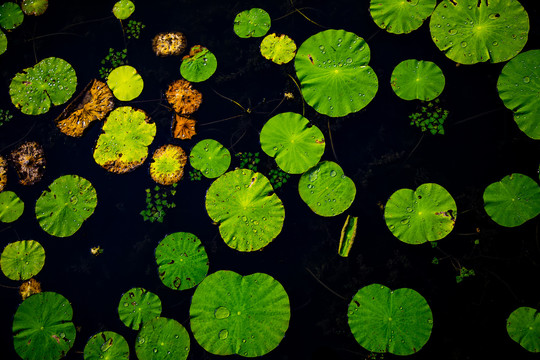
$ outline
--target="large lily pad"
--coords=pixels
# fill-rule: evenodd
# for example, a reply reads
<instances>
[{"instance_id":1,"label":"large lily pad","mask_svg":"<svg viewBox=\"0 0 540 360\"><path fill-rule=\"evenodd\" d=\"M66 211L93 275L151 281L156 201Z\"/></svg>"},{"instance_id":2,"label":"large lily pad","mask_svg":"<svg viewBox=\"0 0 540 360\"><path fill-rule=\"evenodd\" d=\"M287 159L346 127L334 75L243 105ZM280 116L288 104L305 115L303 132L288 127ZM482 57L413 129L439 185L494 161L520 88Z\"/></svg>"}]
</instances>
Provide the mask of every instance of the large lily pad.
<instances>
[{"instance_id":1,"label":"large lily pad","mask_svg":"<svg viewBox=\"0 0 540 360\"><path fill-rule=\"evenodd\" d=\"M141 93L144 87L143 79L134 67L127 65L122 65L112 70L107 78L107 84L117 99L123 101L130 101L138 97Z\"/></svg>"},{"instance_id":2,"label":"large lily pad","mask_svg":"<svg viewBox=\"0 0 540 360\"><path fill-rule=\"evenodd\" d=\"M540 139L540 51L538 49L525 52L518 55L507 63L502 70L497 83L497 87L499 95L505 106L514 112L514 119L520 129L528 136L536 140Z\"/></svg>"},{"instance_id":3,"label":"large lily pad","mask_svg":"<svg viewBox=\"0 0 540 360\"><path fill-rule=\"evenodd\" d=\"M72 322L73 310L68 300L60 294L52 292L42 292L29 297L20 304L14 316L13 325L13 340L15 350L20 357L25 360L57 360L65 356L74 344L76 333L75 325Z\"/></svg>"},{"instance_id":4,"label":"large lily pad","mask_svg":"<svg viewBox=\"0 0 540 360\"><path fill-rule=\"evenodd\" d=\"M355 338L360 345L369 351L376 352L387 352L397 355L411 355L420 350L430 338L433 325L433 319L431 310L424 297L413 289L403 288L392 291L388 287L378 284L371 284L360 289L353 298L348 309L348 323Z\"/></svg>"},{"instance_id":5,"label":"large lily pad","mask_svg":"<svg viewBox=\"0 0 540 360\"><path fill-rule=\"evenodd\" d=\"M236 34L237 35L242 38L257 37L262 37L267 33L271 25L271 19L268 13L264 10L260 8L254 8L240 12L237 14L234 20L234 24L233 29Z\"/></svg>"},{"instance_id":6,"label":"large lily pad","mask_svg":"<svg viewBox=\"0 0 540 360\"><path fill-rule=\"evenodd\" d=\"M54 236L61 237L65 237L73 235L82 225L84 221L92 215L97 205L97 196L96 191L90 182L84 178L76 175L64 175L53 181L48 190L45 190L38 199L36 203L35 211L38 222L44 231Z\"/></svg>"},{"instance_id":7,"label":"large lily pad","mask_svg":"<svg viewBox=\"0 0 540 360\"><path fill-rule=\"evenodd\" d=\"M535 217L540 213L540 187L534 180L527 176L519 173L515 173L504 177L501 181L490 184L485 190L483 195L485 211L497 224L508 227L513 227L518 226Z\"/></svg>"},{"instance_id":8,"label":"large lily pad","mask_svg":"<svg viewBox=\"0 0 540 360\"><path fill-rule=\"evenodd\" d=\"M160 242L156 248L155 255L159 276L164 285L175 290L183 290L192 288L200 283L207 274L209 266L207 254L200 240L194 234L182 232L177 232L167 236Z\"/></svg>"},{"instance_id":9,"label":"large lily pad","mask_svg":"<svg viewBox=\"0 0 540 360\"><path fill-rule=\"evenodd\" d=\"M3 251L0 258L1 269L5 276L12 280L28 280L40 272L44 265L45 259L45 253L44 249L39 242L32 240L25 240L21 241L18 241L8 244Z\"/></svg>"},{"instance_id":10,"label":"large lily pad","mask_svg":"<svg viewBox=\"0 0 540 360\"><path fill-rule=\"evenodd\" d=\"M135 351L139 360L161 360L165 359L184 360L187 358L190 348L190 338L186 329L179 323L175 320L162 317L158 317L145 323L139 332L135 345Z\"/></svg>"},{"instance_id":11,"label":"large lily pad","mask_svg":"<svg viewBox=\"0 0 540 360\"><path fill-rule=\"evenodd\" d=\"M278 36L278 35L274 33L266 36L262 41L260 47L261 54L267 59L270 60L279 65L290 62L294 57L296 53L297 48L295 43L289 36L282 34Z\"/></svg>"},{"instance_id":12,"label":"large lily pad","mask_svg":"<svg viewBox=\"0 0 540 360\"><path fill-rule=\"evenodd\" d=\"M507 320L506 328L509 336L527 350L531 352L538 353L540 352L540 315L536 309L528 307L519 307L511 313Z\"/></svg>"},{"instance_id":13,"label":"large lily pad","mask_svg":"<svg viewBox=\"0 0 540 360\"><path fill-rule=\"evenodd\" d=\"M24 203L15 193L11 191L4 191L0 193L0 222L8 223L16 221L22 214L24 210Z\"/></svg>"},{"instance_id":14,"label":"large lily pad","mask_svg":"<svg viewBox=\"0 0 540 360\"><path fill-rule=\"evenodd\" d=\"M429 101L438 97L445 87L445 78L440 68L434 62L412 59L401 61L394 69L391 76L391 86L397 96L405 100L412 100L417 99L425 101Z\"/></svg>"},{"instance_id":15,"label":"large lily pad","mask_svg":"<svg viewBox=\"0 0 540 360\"><path fill-rule=\"evenodd\" d=\"M307 171L301 176L298 187L300 196L305 203L310 207L312 211L319 215L328 217L338 215L348 209L354 200L356 193L356 188L354 183L349 177L345 176L341 167L336 163L329 161L323 161L318 164Z\"/></svg>"},{"instance_id":16,"label":"large lily pad","mask_svg":"<svg viewBox=\"0 0 540 360\"><path fill-rule=\"evenodd\" d=\"M217 68L217 60L214 54L206 48L199 45L195 45L190 49L190 53L183 58L180 68L181 75L187 80L193 82L201 82L206 80L213 75Z\"/></svg>"},{"instance_id":17,"label":"large lily pad","mask_svg":"<svg viewBox=\"0 0 540 360\"><path fill-rule=\"evenodd\" d=\"M157 295L143 288L132 288L121 297L118 307L118 313L121 321L128 327L137 331L143 323L160 316L162 309L161 301Z\"/></svg>"},{"instance_id":18,"label":"large lily pad","mask_svg":"<svg viewBox=\"0 0 540 360\"><path fill-rule=\"evenodd\" d=\"M384 29L390 33L397 34L409 33L419 28L423 23L431 14L435 8L436 4L436 0L370 0L370 13L374 21L380 28Z\"/></svg>"},{"instance_id":19,"label":"large lily pad","mask_svg":"<svg viewBox=\"0 0 540 360\"><path fill-rule=\"evenodd\" d=\"M431 17L430 28L432 38L436 45L447 57L456 62L464 64L472 64L489 60L493 63L503 62L512 58L518 54L526 44L529 30L529 18L525 10L517 0L462 0L458 1L448 0L443 0L436 8Z\"/></svg>"},{"instance_id":20,"label":"large lily pad","mask_svg":"<svg viewBox=\"0 0 540 360\"><path fill-rule=\"evenodd\" d=\"M24 15L19 5L13 2L4 2L0 7L0 26L7 30L12 30L16 28L21 25L24 19Z\"/></svg>"},{"instance_id":21,"label":"large lily pad","mask_svg":"<svg viewBox=\"0 0 540 360\"><path fill-rule=\"evenodd\" d=\"M0 55L4 53L7 49L7 47L8 41L6 36L2 30L0 30Z\"/></svg>"},{"instance_id":22,"label":"large lily pad","mask_svg":"<svg viewBox=\"0 0 540 360\"><path fill-rule=\"evenodd\" d=\"M124 337L117 333L110 331L103 331L92 336L87 343L84 349L84 360L129 360L129 346Z\"/></svg>"},{"instance_id":23,"label":"large lily pad","mask_svg":"<svg viewBox=\"0 0 540 360\"><path fill-rule=\"evenodd\" d=\"M206 209L211 219L218 224L221 236L229 247L241 251L253 251L261 249L272 241L281 231L283 224L285 211L282 203L278 196L274 193L271 184L265 176L247 169L239 169L224 174L212 183L206 194Z\"/></svg>"},{"instance_id":24,"label":"large lily pad","mask_svg":"<svg viewBox=\"0 0 540 360\"><path fill-rule=\"evenodd\" d=\"M156 133L156 125L150 121L144 111L127 107L119 107L112 111L109 115L102 128L103 132L99 137L93 155L96 162L110 172L119 173L126 173L140 166L146 159L148 155L148 147L152 142Z\"/></svg>"},{"instance_id":25,"label":"large lily pad","mask_svg":"<svg viewBox=\"0 0 540 360\"><path fill-rule=\"evenodd\" d=\"M320 113L334 117L344 116L350 113L358 111L366 106L374 97L378 89L378 79L372 68L368 65L370 58L370 51L366 41L353 33L342 30L327 30L316 34L307 39L300 47L295 58L295 67L297 76L300 81L302 94L307 103Z\"/></svg>"},{"instance_id":26,"label":"large lily pad","mask_svg":"<svg viewBox=\"0 0 540 360\"><path fill-rule=\"evenodd\" d=\"M50 57L41 61L32 67L24 69L22 73L17 73L12 80L10 84L9 91L12 102L22 113L30 115L37 115L45 113L49 111L51 105L59 105L63 104L69 100L75 91L77 84L77 79L75 71L69 63L62 59L54 57Z\"/></svg>"},{"instance_id":27,"label":"large lily pad","mask_svg":"<svg viewBox=\"0 0 540 360\"><path fill-rule=\"evenodd\" d=\"M231 271L219 271L205 278L195 291L190 308L190 319L191 329L196 340L204 349L213 354L224 355L236 354L247 357L254 357L266 354L278 346L289 326L290 314L290 305L288 295L280 283L267 274L259 273L243 276Z\"/></svg>"},{"instance_id":28,"label":"large lily pad","mask_svg":"<svg viewBox=\"0 0 540 360\"><path fill-rule=\"evenodd\" d=\"M310 124L309 120L297 113L288 112L276 115L267 121L260 132L260 138L262 150L269 156L275 158L277 165L284 171L291 174L301 174L318 163L324 152L325 146L325 141L323 133L317 127Z\"/></svg>"},{"instance_id":29,"label":"large lily pad","mask_svg":"<svg viewBox=\"0 0 540 360\"><path fill-rule=\"evenodd\" d=\"M191 166L196 169L201 171L204 176L208 178L215 178L221 176L229 168L231 161L231 156L229 150L216 140L210 139L206 139L198 142L192 149L189 157Z\"/></svg>"},{"instance_id":30,"label":"large lily pad","mask_svg":"<svg viewBox=\"0 0 540 360\"><path fill-rule=\"evenodd\" d=\"M400 240L409 244L420 244L429 241L434 241L442 239L450 233L454 227L457 214L457 208L454 200L445 188L437 184L431 183L421 184L415 191L408 189L400 189L393 193L388 200L385 206L384 215L386 224L392 233Z\"/></svg>"},{"instance_id":31,"label":"large lily pad","mask_svg":"<svg viewBox=\"0 0 540 360\"><path fill-rule=\"evenodd\" d=\"M129 0L119 0L114 4L113 8L113 12L114 16L120 20L128 19L135 10L135 6L133 2Z\"/></svg>"},{"instance_id":32,"label":"large lily pad","mask_svg":"<svg viewBox=\"0 0 540 360\"><path fill-rule=\"evenodd\" d=\"M43 14L47 10L48 6L48 0L23 0L21 4L21 8L24 13L24 14L28 15L39 16Z\"/></svg>"}]
</instances>

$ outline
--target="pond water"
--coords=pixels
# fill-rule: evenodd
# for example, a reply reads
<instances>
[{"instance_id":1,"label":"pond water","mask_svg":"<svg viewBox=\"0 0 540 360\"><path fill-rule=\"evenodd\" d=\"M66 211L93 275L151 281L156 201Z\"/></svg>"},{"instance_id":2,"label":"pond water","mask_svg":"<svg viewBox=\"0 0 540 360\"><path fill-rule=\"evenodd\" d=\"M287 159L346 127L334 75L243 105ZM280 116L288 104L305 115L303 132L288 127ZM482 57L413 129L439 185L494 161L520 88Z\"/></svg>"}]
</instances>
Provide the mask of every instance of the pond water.
<instances>
[{"instance_id":1,"label":"pond water","mask_svg":"<svg viewBox=\"0 0 540 360\"><path fill-rule=\"evenodd\" d=\"M196 233L208 252L211 272L228 269L244 275L259 272L270 274L284 286L290 298L292 321L284 339L265 359L363 359L371 355L354 340L347 323L347 305L359 288L376 282L392 288L412 287L426 298L434 315L432 337L413 359L479 359L495 355L521 359L536 358L507 337L506 317L518 306L539 307L540 244L537 218L517 228L503 228L492 221L483 210L482 194L486 186L514 172L537 178L540 144L520 131L497 94L496 83L504 63L458 66L437 49L430 37L428 21L411 34L396 36L379 29L370 17L368 1L293 1L311 21L296 13L288 0L272 1L165 0L135 1L136 9L131 18L144 24L140 39L124 40L119 21L110 14L114 1L80 1L52 0L44 16L26 19L21 26L9 34L8 51L0 56L0 108L9 109L16 117L0 128L0 153L4 156L23 140L37 140L45 149L47 164L44 180L28 188L18 184L12 168L7 189L16 192L27 205L23 216L13 224L0 224L0 247L20 239L35 239L44 246L47 258L44 268L36 277L44 290L62 293L73 305L78 338L65 359L79 359L89 337L102 330L117 331L129 341L133 360L136 332L125 327L116 315L121 294L133 287L143 287L159 295L163 305L162 316L176 319L189 330L189 308L193 290L173 291L159 281L153 249L168 234L179 231ZM145 208L145 189L155 186L149 175L148 162L127 175L110 174L94 162L92 151L102 126L94 123L82 138L73 139L60 133L53 122L66 105L54 107L45 115L25 116L12 106L7 88L14 74L48 56L61 57L73 65L78 77L77 93L96 76L110 47L119 50L127 46L129 64L137 68L146 83L141 96L128 103L149 113L158 127L150 153L165 143L179 144L188 152L201 139L210 138L218 140L232 152L261 152L259 170L264 173L274 165L260 149L259 133L271 112L302 111L301 95L289 76L295 76L293 62L279 67L259 55L260 39L240 39L231 31L235 14L253 7L265 8L273 19L271 32L288 34L298 46L308 37L325 29L346 29L366 39L372 52L370 64L379 78L379 91L367 108L342 118L327 118L306 105L305 116L324 132L327 145L322 159L336 161L356 184L358 194L349 210L337 217L323 218L313 213L298 196L298 174L276 191L286 207L282 233L262 251L244 254L227 247L207 214L203 202L211 180L190 181L187 174L179 184L174 200L178 207L168 211L163 224L144 222L139 213ZM169 83L179 78L179 57L158 58L152 53L151 38L163 31L182 31L191 45L200 44L210 49L218 59L218 71L207 81L194 85L203 95L203 106L195 113L198 134L191 140L172 139L170 131L172 115L162 97ZM430 181L444 186L456 200L459 215L454 231L434 248L429 244L413 246L398 241L386 227L381 207L395 190L415 187ZM411 58L433 61L443 70L447 83L439 101L449 112L444 135L430 136L409 125L408 115L416 110L418 102L400 100L389 85L392 70L400 61ZM58 239L44 232L35 219L34 204L41 193L57 177L74 173L91 181L98 194L98 208L75 235ZM21 301L16 289L0 287L0 345L3 359L16 359L11 332L13 315ZM359 217L357 238L348 259L337 256L340 232L347 214ZM536 0L522 0L531 22L530 38L523 51L538 48L540 35ZM219 359L199 346L191 334L190 359ZM476 275L455 283L459 265L474 270ZM90 248L99 245L105 250L98 258L90 254ZM17 282L2 277L0 285L18 286ZM286 91L293 93L294 99L281 102ZM226 97L251 110L248 114ZM231 116L235 119L206 125ZM234 155L231 169L240 164ZM337 293L339 297L324 287L317 279Z\"/></svg>"}]
</instances>

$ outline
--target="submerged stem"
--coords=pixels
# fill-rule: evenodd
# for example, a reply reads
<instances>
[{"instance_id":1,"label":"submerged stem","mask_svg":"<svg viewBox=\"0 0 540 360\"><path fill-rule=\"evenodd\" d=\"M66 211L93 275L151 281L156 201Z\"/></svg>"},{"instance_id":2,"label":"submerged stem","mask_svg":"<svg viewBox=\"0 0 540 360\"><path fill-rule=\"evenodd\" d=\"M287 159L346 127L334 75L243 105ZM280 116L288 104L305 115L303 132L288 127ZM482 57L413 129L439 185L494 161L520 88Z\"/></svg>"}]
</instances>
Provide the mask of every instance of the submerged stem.
<instances>
[{"instance_id":1,"label":"submerged stem","mask_svg":"<svg viewBox=\"0 0 540 360\"><path fill-rule=\"evenodd\" d=\"M338 158L334 148L334 146L331 131L330 125L330 121L328 118L328 130L330 142L331 147L334 157L338 162Z\"/></svg>"},{"instance_id":2,"label":"submerged stem","mask_svg":"<svg viewBox=\"0 0 540 360\"><path fill-rule=\"evenodd\" d=\"M333 294L338 297L344 300L348 300L347 299L330 288L319 279L314 274L309 268L305 267L305 268L316 281Z\"/></svg>"}]
</instances>

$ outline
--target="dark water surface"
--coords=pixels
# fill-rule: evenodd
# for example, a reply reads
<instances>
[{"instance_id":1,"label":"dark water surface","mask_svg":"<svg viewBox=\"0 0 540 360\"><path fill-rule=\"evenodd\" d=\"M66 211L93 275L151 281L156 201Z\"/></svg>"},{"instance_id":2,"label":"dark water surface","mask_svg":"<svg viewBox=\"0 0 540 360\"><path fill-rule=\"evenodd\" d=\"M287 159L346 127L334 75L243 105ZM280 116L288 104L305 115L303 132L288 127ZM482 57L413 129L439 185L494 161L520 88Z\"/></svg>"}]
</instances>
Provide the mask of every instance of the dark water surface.
<instances>
[{"instance_id":1,"label":"dark water surface","mask_svg":"<svg viewBox=\"0 0 540 360\"><path fill-rule=\"evenodd\" d=\"M167 234L179 231L196 233L209 253L210 273L226 269L245 275L263 271L280 281L290 296L291 324L283 341L265 359L364 359L370 354L354 340L347 323L347 304L360 287L377 282L392 288L410 287L421 293L429 303L435 320L430 341L410 359L483 359L496 355L516 359L539 359L508 338L505 325L508 315L519 306L539 307L540 250L537 218L517 228L504 228L492 222L483 209L482 195L486 186L516 171L537 179L540 145L521 132L497 95L496 80L504 64L457 65L440 53L430 38L428 22L412 34L397 36L379 30L368 14L369 1L294 1L310 19L326 27L351 31L367 40L371 50L371 65L379 79L379 92L366 109L343 118L329 119L306 106L306 117L324 131L328 146L322 160L337 161L356 184L357 196L349 211L333 218L318 217L302 201L297 192L298 175L276 192L285 205L286 217L282 233L261 252L241 253L227 247L204 209L205 192L211 182L182 180L174 199L178 206L166 215L164 224L144 222L139 213L145 206L145 189L154 185L148 173L148 163L126 175L109 174L93 161L92 150L102 126L95 123L79 140L62 135L52 122L65 106L54 107L47 114L35 117L23 115L12 106L7 89L14 74L48 56L62 57L73 65L78 77L77 93L96 76L109 48L122 49L124 42L120 25L110 12L115 1L51 1L47 12L39 18L26 17L23 25L8 35L8 51L0 57L0 107L10 109L16 118L0 128L0 154L7 155L21 139L38 141L44 146L48 163L43 181L31 187L20 187L11 168L8 189L16 192L27 205L23 216L12 225L0 224L0 247L20 239L35 239L44 246L47 258L44 268L36 277L45 291L58 291L73 303L75 325L81 328L67 359L80 359L88 338L99 331L117 331L129 341L133 360L136 332L125 327L116 313L121 294L132 287L143 287L159 295L163 305L162 316L176 319L189 330L189 306L193 290L178 292L165 287L158 278L153 248ZM187 152L202 138L216 138L233 152L260 151L258 132L286 91L294 93L295 100L283 102L277 111L303 112L300 96L288 74L295 76L293 62L279 67L263 58L259 52L260 39L240 39L231 31L235 14L255 6L267 9L273 20L271 31L290 35L298 45L322 29L296 13L275 21L293 10L289 1L239 1L137 0L132 18L146 24L140 39L127 41L129 64L137 68L146 83L141 96L129 104L149 112L157 125L157 134L149 153L166 143L180 144ZM186 142L170 138L171 113L158 101L170 82L179 78L180 58L157 58L150 47L152 37L162 31L183 31L190 45L206 45L218 58L218 71L207 81L194 86L203 93L203 104L196 114L198 135ZM414 188L425 182L436 182L451 192L459 208L455 230L434 249L428 244L414 246L401 243L387 230L380 206L398 188ZM399 100L389 85L391 71L400 61L411 58L435 61L446 75L446 87L439 99L450 112L444 136L425 136L413 153L422 132L410 126L407 116L416 109L417 103ZM54 179L64 174L77 174L91 181L99 195L96 211L71 238L53 238L40 228L34 216L35 201ZM16 290L0 287L0 359L18 359L12 345L11 324L20 299ZM358 236L348 259L336 255L340 231L347 214L359 216ZM531 20L531 29L525 51L539 47L537 0L522 0ZM432 265L433 256L444 257L443 252L477 274L456 285L457 272L449 258ZM254 110L250 114L211 126L203 124L244 113L214 90ZM191 359L219 359L201 348L191 335ZM273 163L261 152L260 171L266 172ZM90 255L90 248L99 244L105 251L99 258ZM317 282L310 272L347 300L337 297ZM0 285L19 286L2 275ZM337 160L329 145L329 125Z\"/></svg>"}]
</instances>

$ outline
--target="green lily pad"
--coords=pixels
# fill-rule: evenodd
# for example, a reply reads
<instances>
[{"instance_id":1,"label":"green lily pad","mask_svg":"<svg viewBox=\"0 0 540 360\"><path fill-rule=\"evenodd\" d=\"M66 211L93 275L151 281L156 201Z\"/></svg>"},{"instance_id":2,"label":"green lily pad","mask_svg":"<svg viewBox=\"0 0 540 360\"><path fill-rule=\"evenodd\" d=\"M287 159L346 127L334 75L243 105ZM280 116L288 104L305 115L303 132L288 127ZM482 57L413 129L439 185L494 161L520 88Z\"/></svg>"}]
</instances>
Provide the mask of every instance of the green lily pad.
<instances>
[{"instance_id":1,"label":"green lily pad","mask_svg":"<svg viewBox=\"0 0 540 360\"><path fill-rule=\"evenodd\" d=\"M161 301L157 295L143 288L132 288L121 297L118 307L118 313L121 321L128 327L135 330L139 330L140 326L144 323L161 315L162 308Z\"/></svg>"},{"instance_id":2,"label":"green lily pad","mask_svg":"<svg viewBox=\"0 0 540 360\"><path fill-rule=\"evenodd\" d=\"M305 203L318 215L327 217L339 215L349 208L354 200L356 193L356 188L354 183L349 177L345 176L341 167L336 163L329 161L323 161L318 164L307 171L301 176L298 187L300 196Z\"/></svg>"},{"instance_id":3,"label":"green lily pad","mask_svg":"<svg viewBox=\"0 0 540 360\"><path fill-rule=\"evenodd\" d=\"M283 34L278 36L274 33L266 36L262 41L260 47L261 54L267 59L270 60L279 65L290 62L294 58L297 48L295 42L288 36Z\"/></svg>"},{"instance_id":4,"label":"green lily pad","mask_svg":"<svg viewBox=\"0 0 540 360\"><path fill-rule=\"evenodd\" d=\"M342 229L340 239L338 250L338 254L343 257L348 257L350 251L354 242L356 236L358 217L348 215Z\"/></svg>"},{"instance_id":5,"label":"green lily pad","mask_svg":"<svg viewBox=\"0 0 540 360\"><path fill-rule=\"evenodd\" d=\"M236 354L247 357L262 356L277 347L285 335L289 325L290 315L290 307L289 298L283 286L276 280L267 274L259 273L243 276L231 271L218 271L205 278L195 291L190 308L190 322L193 335L197 342L208 352L218 355L227 355Z\"/></svg>"},{"instance_id":6,"label":"green lily pad","mask_svg":"<svg viewBox=\"0 0 540 360\"><path fill-rule=\"evenodd\" d=\"M253 251L258 250L269 244L282 230L285 210L282 203L278 196L274 193L271 184L265 176L247 169L239 169L224 174L212 183L206 194L206 209L211 219L218 224L221 236L228 246L239 251Z\"/></svg>"},{"instance_id":7,"label":"green lily pad","mask_svg":"<svg viewBox=\"0 0 540 360\"><path fill-rule=\"evenodd\" d=\"M76 330L72 321L73 313L72 307L68 300L60 294L52 292L40 292L29 297L20 304L14 316L12 331L13 331L13 341L15 350L20 357L25 360L57 360L65 356L74 343L76 335Z\"/></svg>"},{"instance_id":8,"label":"green lily pad","mask_svg":"<svg viewBox=\"0 0 540 360\"><path fill-rule=\"evenodd\" d=\"M56 105L61 105L68 101L76 90L77 83L77 79L75 71L69 63L62 59L53 57L49 57L41 61L32 67L24 69L22 73L17 73L12 80L10 84L9 91L12 102L23 113L29 115L37 115L45 113L50 109L51 104Z\"/></svg>"},{"instance_id":9,"label":"green lily pad","mask_svg":"<svg viewBox=\"0 0 540 360\"><path fill-rule=\"evenodd\" d=\"M93 156L97 164L114 173L126 173L140 166L146 159L148 155L148 147L152 142L156 133L156 123L151 123L144 111L127 107L119 107L112 111L108 116L102 128L103 132L99 137L97 141Z\"/></svg>"},{"instance_id":10,"label":"green lily pad","mask_svg":"<svg viewBox=\"0 0 540 360\"><path fill-rule=\"evenodd\" d=\"M198 142L193 148L190 153L189 159L192 167L198 170L200 170L203 175L208 178L215 178L221 176L229 168L231 161L231 156L229 150L216 140L210 139L206 139Z\"/></svg>"},{"instance_id":11,"label":"green lily pad","mask_svg":"<svg viewBox=\"0 0 540 360\"><path fill-rule=\"evenodd\" d=\"M499 95L505 106L514 112L514 119L520 129L528 136L536 140L540 139L540 106L540 49L525 52L518 55L507 63L502 70L497 83L497 87Z\"/></svg>"},{"instance_id":12,"label":"green lily pad","mask_svg":"<svg viewBox=\"0 0 540 360\"><path fill-rule=\"evenodd\" d=\"M4 191L0 193L0 222L9 223L16 221L20 217L24 211L24 203L15 193L11 191Z\"/></svg>"},{"instance_id":13,"label":"green lily pad","mask_svg":"<svg viewBox=\"0 0 540 360\"><path fill-rule=\"evenodd\" d=\"M507 320L507 324L506 326L508 334L511 338L527 350L534 353L540 353L540 315L536 309L528 307L519 307L511 313Z\"/></svg>"},{"instance_id":14,"label":"green lily pad","mask_svg":"<svg viewBox=\"0 0 540 360\"><path fill-rule=\"evenodd\" d=\"M64 175L53 181L48 190L43 192L36 202L35 213L38 221L43 230L54 236L61 237L65 237L73 235L82 225L84 221L92 215L97 205L97 196L96 191L90 182L84 178L74 175Z\"/></svg>"},{"instance_id":15,"label":"green lily pad","mask_svg":"<svg viewBox=\"0 0 540 360\"><path fill-rule=\"evenodd\" d=\"M117 333L110 331L103 331L105 332L100 332L92 336L87 343L84 349L84 360L129 360L129 346L124 337Z\"/></svg>"},{"instance_id":16,"label":"green lily pad","mask_svg":"<svg viewBox=\"0 0 540 360\"><path fill-rule=\"evenodd\" d=\"M431 17L430 28L432 38L436 45L449 59L462 64L472 64L489 60L493 63L503 62L512 58L518 54L527 42L529 27L529 17L522 5L516 0L491 0L487 1L471 0L463 0L457 1L443 0L436 8Z\"/></svg>"},{"instance_id":17,"label":"green lily pad","mask_svg":"<svg viewBox=\"0 0 540 360\"><path fill-rule=\"evenodd\" d=\"M295 67L297 76L300 81L302 94L307 103L320 113L333 117L340 117L364 108L374 97L378 89L378 79L372 68L368 65L370 58L370 48L364 40L353 33L342 30L327 30L318 33L307 39L300 47L295 58Z\"/></svg>"},{"instance_id":18,"label":"green lily pad","mask_svg":"<svg viewBox=\"0 0 540 360\"><path fill-rule=\"evenodd\" d=\"M164 359L185 360L188 356L190 348L190 338L186 329L179 323L175 320L162 317L158 317L144 323L137 337L135 344L136 355L139 360L160 360Z\"/></svg>"},{"instance_id":19,"label":"green lily pad","mask_svg":"<svg viewBox=\"0 0 540 360\"><path fill-rule=\"evenodd\" d=\"M0 55L4 53L7 49L7 47L8 41L6 36L3 31L0 30Z\"/></svg>"},{"instance_id":20,"label":"green lily pad","mask_svg":"<svg viewBox=\"0 0 540 360\"><path fill-rule=\"evenodd\" d=\"M107 79L107 84L112 91L114 96L119 100L124 101L130 101L138 97L142 92L144 85L143 79L134 67L128 65L124 65L116 68L111 71Z\"/></svg>"},{"instance_id":21,"label":"green lily pad","mask_svg":"<svg viewBox=\"0 0 540 360\"><path fill-rule=\"evenodd\" d=\"M116 2L113 7L113 12L114 16L120 20L128 19L135 10L135 6L133 2L129 0L121 0L117 2Z\"/></svg>"},{"instance_id":22,"label":"green lily pad","mask_svg":"<svg viewBox=\"0 0 540 360\"><path fill-rule=\"evenodd\" d=\"M385 29L388 33L401 34L409 33L419 28L423 23L432 13L436 5L436 0L370 0L370 13L374 21L381 29Z\"/></svg>"},{"instance_id":23,"label":"green lily pad","mask_svg":"<svg viewBox=\"0 0 540 360\"><path fill-rule=\"evenodd\" d=\"M196 45L191 48L189 55L183 58L180 68L180 72L183 78L191 82L201 82L206 80L214 74L217 68L217 60L214 54L206 48L199 45Z\"/></svg>"},{"instance_id":24,"label":"green lily pad","mask_svg":"<svg viewBox=\"0 0 540 360\"><path fill-rule=\"evenodd\" d=\"M183 290L192 288L199 284L207 274L209 266L208 257L206 252L200 240L194 234L182 232L176 232L165 237L157 246L155 252L155 256L158 267L158 273L161 280L165 286L175 290Z\"/></svg>"},{"instance_id":25,"label":"green lily pad","mask_svg":"<svg viewBox=\"0 0 540 360\"><path fill-rule=\"evenodd\" d=\"M45 250L39 242L32 240L24 240L22 241L18 241L8 244L3 251L0 258L0 266L5 276L12 280L28 280L40 272L44 265L45 261Z\"/></svg>"},{"instance_id":26,"label":"green lily pad","mask_svg":"<svg viewBox=\"0 0 540 360\"><path fill-rule=\"evenodd\" d=\"M424 101L429 101L434 99L440 95L445 86L445 78L440 68L434 62L412 59L401 61L394 69L391 76L391 84L392 88L398 97L405 100L411 100L418 99Z\"/></svg>"},{"instance_id":27,"label":"green lily pad","mask_svg":"<svg viewBox=\"0 0 540 360\"><path fill-rule=\"evenodd\" d=\"M24 19L24 15L19 5L13 2L4 2L0 7L0 26L7 30L12 30L16 28L21 25Z\"/></svg>"},{"instance_id":28,"label":"green lily pad","mask_svg":"<svg viewBox=\"0 0 540 360\"><path fill-rule=\"evenodd\" d=\"M425 298L413 289L402 288L391 291L388 287L378 284L371 284L360 289L353 298L348 309L348 322L351 330L357 342L368 351L382 353L387 352L397 355L411 355L420 350L430 338L433 325L433 319L431 310Z\"/></svg>"},{"instance_id":29,"label":"green lily pad","mask_svg":"<svg viewBox=\"0 0 540 360\"><path fill-rule=\"evenodd\" d=\"M27 15L39 16L43 14L44 14L48 7L48 0L23 0L21 4L22 11Z\"/></svg>"},{"instance_id":30,"label":"green lily pad","mask_svg":"<svg viewBox=\"0 0 540 360\"><path fill-rule=\"evenodd\" d=\"M284 171L290 174L301 174L318 163L324 152L325 146L325 140L323 134L318 127L311 125L308 119L299 114L291 112L276 115L267 121L260 132L260 138L262 150L269 156L275 158L277 165Z\"/></svg>"},{"instance_id":31,"label":"green lily pad","mask_svg":"<svg viewBox=\"0 0 540 360\"><path fill-rule=\"evenodd\" d=\"M483 195L485 212L498 224L507 227L513 227L518 226L535 217L540 213L540 187L534 180L527 176L519 173L515 173L504 177L501 181L490 184L485 190Z\"/></svg>"},{"instance_id":32,"label":"green lily pad","mask_svg":"<svg viewBox=\"0 0 540 360\"><path fill-rule=\"evenodd\" d=\"M237 36L241 38L260 37L265 36L271 26L271 19L269 15L265 10L258 8L254 8L240 12L237 14L234 20L234 24L233 29Z\"/></svg>"},{"instance_id":33,"label":"green lily pad","mask_svg":"<svg viewBox=\"0 0 540 360\"><path fill-rule=\"evenodd\" d=\"M385 206L384 215L386 224L393 235L403 242L410 244L420 244L429 241L434 241L442 239L450 233L454 227L457 214L457 210L455 201L445 188L437 184L431 183L421 184L415 191L408 189L400 189L393 193L388 200Z\"/></svg>"}]
</instances>

